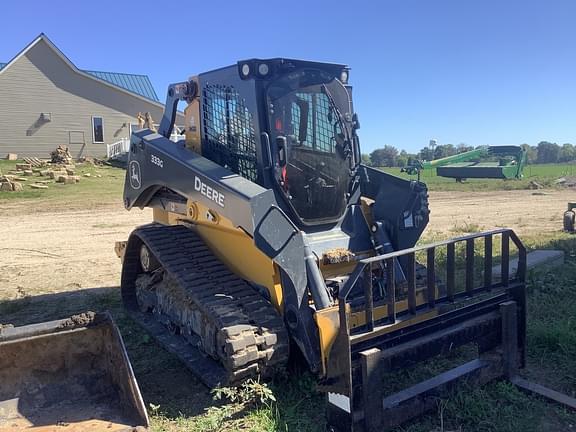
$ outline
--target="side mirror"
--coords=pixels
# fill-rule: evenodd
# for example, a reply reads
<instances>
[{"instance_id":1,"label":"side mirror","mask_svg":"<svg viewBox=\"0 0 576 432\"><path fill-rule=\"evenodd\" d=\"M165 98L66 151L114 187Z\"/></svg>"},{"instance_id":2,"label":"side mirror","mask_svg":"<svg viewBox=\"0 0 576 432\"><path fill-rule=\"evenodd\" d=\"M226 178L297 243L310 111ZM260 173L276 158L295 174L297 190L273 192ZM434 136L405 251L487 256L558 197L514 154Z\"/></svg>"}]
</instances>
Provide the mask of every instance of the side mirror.
<instances>
[{"instance_id":1,"label":"side mirror","mask_svg":"<svg viewBox=\"0 0 576 432\"><path fill-rule=\"evenodd\" d=\"M286 150L287 144L287 140L285 136L278 136L276 139L276 145L278 154L278 158L279 166L282 167L286 166L287 162L287 154Z\"/></svg>"}]
</instances>

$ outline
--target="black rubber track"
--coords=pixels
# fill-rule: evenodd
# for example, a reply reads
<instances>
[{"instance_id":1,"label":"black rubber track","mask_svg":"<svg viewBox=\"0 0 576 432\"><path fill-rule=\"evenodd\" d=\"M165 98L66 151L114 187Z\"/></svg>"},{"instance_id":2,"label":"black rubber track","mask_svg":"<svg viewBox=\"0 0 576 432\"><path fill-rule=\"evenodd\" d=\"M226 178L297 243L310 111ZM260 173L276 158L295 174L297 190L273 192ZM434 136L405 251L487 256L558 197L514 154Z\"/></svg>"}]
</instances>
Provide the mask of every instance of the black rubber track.
<instances>
[{"instance_id":1,"label":"black rubber track","mask_svg":"<svg viewBox=\"0 0 576 432\"><path fill-rule=\"evenodd\" d=\"M138 228L131 233L125 253L122 274L122 295L124 303L133 318L146 328L164 347L175 354L209 387L236 383L251 377L272 375L279 369L283 369L288 361L289 349L289 339L283 320L271 303L246 282L234 274L209 250L200 237L189 228L181 225L169 226L150 224ZM144 313L139 309L136 284L166 284L174 290L175 295L164 310ZM151 274L144 274L138 257L143 243L163 266ZM182 313L176 309L182 306L188 309L186 317L193 316L190 322L177 322ZM190 330L194 325L200 334L195 334ZM159 291L155 286L150 292Z\"/></svg>"}]
</instances>

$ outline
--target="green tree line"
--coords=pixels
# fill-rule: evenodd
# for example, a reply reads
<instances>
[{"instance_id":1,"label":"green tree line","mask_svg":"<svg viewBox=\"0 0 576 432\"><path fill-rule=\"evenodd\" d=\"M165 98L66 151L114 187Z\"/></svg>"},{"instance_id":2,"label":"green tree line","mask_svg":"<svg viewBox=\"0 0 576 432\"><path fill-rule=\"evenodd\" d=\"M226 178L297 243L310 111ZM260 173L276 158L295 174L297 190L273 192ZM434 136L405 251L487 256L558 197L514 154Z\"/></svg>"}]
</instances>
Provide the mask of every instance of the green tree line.
<instances>
[{"instance_id":1,"label":"green tree line","mask_svg":"<svg viewBox=\"0 0 576 432\"><path fill-rule=\"evenodd\" d=\"M395 147L391 145L385 145L384 147L376 149L369 154L362 154L363 163L371 166L388 167L405 167L410 159L429 160L439 159L475 149L463 143L457 145L450 144L438 145L433 148L427 146L423 148L417 153L409 153L404 150L399 150ZM527 144L520 145L527 150L527 160L529 164L548 163L564 163L576 161L576 146L570 143L560 144L542 141L535 146Z\"/></svg>"}]
</instances>

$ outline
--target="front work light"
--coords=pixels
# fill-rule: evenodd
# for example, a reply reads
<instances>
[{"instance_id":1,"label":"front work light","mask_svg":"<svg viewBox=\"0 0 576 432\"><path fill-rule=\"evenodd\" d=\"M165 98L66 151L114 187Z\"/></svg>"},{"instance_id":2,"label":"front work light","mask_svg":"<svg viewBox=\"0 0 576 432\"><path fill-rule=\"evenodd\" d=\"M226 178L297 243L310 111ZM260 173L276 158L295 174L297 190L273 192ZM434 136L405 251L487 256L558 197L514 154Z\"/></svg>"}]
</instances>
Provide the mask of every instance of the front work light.
<instances>
[{"instance_id":1,"label":"front work light","mask_svg":"<svg viewBox=\"0 0 576 432\"><path fill-rule=\"evenodd\" d=\"M258 73L262 76L266 76L269 72L269 68L268 64L264 63L260 63L258 67Z\"/></svg>"},{"instance_id":2,"label":"front work light","mask_svg":"<svg viewBox=\"0 0 576 432\"><path fill-rule=\"evenodd\" d=\"M244 64L243 64L241 68L241 72L243 76L245 78L249 76L250 72L250 65L246 63Z\"/></svg>"}]
</instances>

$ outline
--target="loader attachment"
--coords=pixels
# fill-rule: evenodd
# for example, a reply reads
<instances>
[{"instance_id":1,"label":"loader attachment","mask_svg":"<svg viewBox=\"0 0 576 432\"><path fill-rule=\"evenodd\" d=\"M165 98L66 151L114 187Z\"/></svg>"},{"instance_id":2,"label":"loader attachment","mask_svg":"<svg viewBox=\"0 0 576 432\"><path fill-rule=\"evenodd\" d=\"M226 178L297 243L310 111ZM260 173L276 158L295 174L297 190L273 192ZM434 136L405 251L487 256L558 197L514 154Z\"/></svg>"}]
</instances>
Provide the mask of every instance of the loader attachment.
<instances>
[{"instance_id":1,"label":"loader attachment","mask_svg":"<svg viewBox=\"0 0 576 432\"><path fill-rule=\"evenodd\" d=\"M515 379L517 369L524 366L525 338L525 293L526 249L512 230L500 229L390 253L360 261L339 294L340 329L328 359L327 376L321 388L328 393L328 423L331 431L381 431L395 427L436 407L439 398L445 396L461 381L480 384L502 377ZM401 370L450 352L464 345L474 349L473 355L462 364L418 383L404 386L402 390L386 388ZM386 275L386 298L378 303L373 295L374 269ZM427 287L417 287L414 276L416 260L423 258L427 268ZM407 283L396 284L394 259L405 256L407 264ZM359 306L351 303L347 297L358 283L364 291L364 302ZM365 316L364 325L355 327L350 324L350 312ZM518 264L516 270L510 267L510 247L513 243L518 254Z\"/></svg>"},{"instance_id":2,"label":"loader attachment","mask_svg":"<svg viewBox=\"0 0 576 432\"><path fill-rule=\"evenodd\" d=\"M44 432L56 430L77 431L131 431L136 427L148 427L148 417L119 331L109 314L88 312L67 319L23 326L0 328L0 431L16 431L27 429Z\"/></svg>"}]
</instances>

